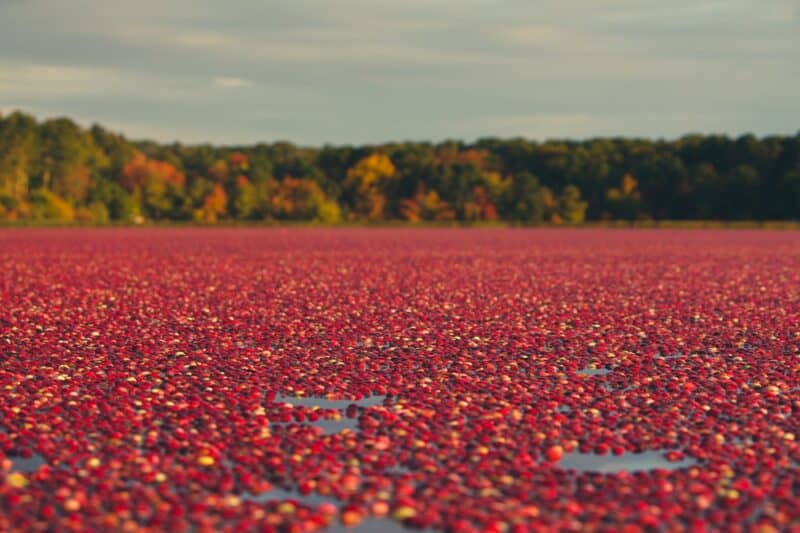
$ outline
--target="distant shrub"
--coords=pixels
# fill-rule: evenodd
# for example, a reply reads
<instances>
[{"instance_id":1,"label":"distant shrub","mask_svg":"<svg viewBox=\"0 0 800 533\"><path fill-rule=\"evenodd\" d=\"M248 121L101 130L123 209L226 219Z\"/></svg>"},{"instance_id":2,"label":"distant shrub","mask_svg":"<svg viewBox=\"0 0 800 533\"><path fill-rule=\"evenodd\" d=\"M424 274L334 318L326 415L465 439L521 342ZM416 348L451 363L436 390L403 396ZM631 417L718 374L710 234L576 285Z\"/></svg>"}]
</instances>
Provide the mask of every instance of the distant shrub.
<instances>
[{"instance_id":1,"label":"distant shrub","mask_svg":"<svg viewBox=\"0 0 800 533\"><path fill-rule=\"evenodd\" d=\"M38 220L72 221L75 217L75 212L71 205L63 199L50 191L43 189L37 189L30 194L30 210L32 218Z\"/></svg>"},{"instance_id":2,"label":"distant shrub","mask_svg":"<svg viewBox=\"0 0 800 533\"><path fill-rule=\"evenodd\" d=\"M81 207L75 210L75 220L85 223L91 223L100 224L107 223L110 219L109 210L103 203L96 202L86 206Z\"/></svg>"}]
</instances>

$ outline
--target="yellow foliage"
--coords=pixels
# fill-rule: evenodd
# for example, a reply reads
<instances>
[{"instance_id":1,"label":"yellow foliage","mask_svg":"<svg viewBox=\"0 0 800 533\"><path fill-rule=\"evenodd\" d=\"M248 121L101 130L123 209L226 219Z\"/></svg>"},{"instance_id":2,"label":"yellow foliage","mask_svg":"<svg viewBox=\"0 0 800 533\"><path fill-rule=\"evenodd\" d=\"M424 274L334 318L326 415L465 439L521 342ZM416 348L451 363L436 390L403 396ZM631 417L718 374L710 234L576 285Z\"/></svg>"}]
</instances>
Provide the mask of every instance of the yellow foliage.
<instances>
[{"instance_id":1,"label":"yellow foliage","mask_svg":"<svg viewBox=\"0 0 800 533\"><path fill-rule=\"evenodd\" d=\"M75 215L73 207L66 201L48 190L42 189L38 189L31 194L31 215L34 219L68 221L72 221Z\"/></svg>"},{"instance_id":2,"label":"yellow foliage","mask_svg":"<svg viewBox=\"0 0 800 533\"><path fill-rule=\"evenodd\" d=\"M225 160L220 159L214 162L208 170L209 175L211 175L215 180L219 182L223 182L227 180L228 176L228 166Z\"/></svg>"},{"instance_id":3,"label":"yellow foliage","mask_svg":"<svg viewBox=\"0 0 800 533\"><path fill-rule=\"evenodd\" d=\"M202 208L195 211L194 216L195 220L202 222L215 222L226 213L227 199L227 195L223 187L219 184L215 184L210 193L205 197Z\"/></svg>"},{"instance_id":4,"label":"yellow foliage","mask_svg":"<svg viewBox=\"0 0 800 533\"><path fill-rule=\"evenodd\" d=\"M207 211L211 211L219 215L224 214L225 212L227 201L227 195L222 185L216 184L204 201L204 207Z\"/></svg>"},{"instance_id":5,"label":"yellow foliage","mask_svg":"<svg viewBox=\"0 0 800 533\"><path fill-rule=\"evenodd\" d=\"M396 171L395 167L388 156L378 153L373 153L359 161L353 167L348 170L346 184L349 185L355 185L360 191L364 191L378 184L385 179L393 177Z\"/></svg>"},{"instance_id":6,"label":"yellow foliage","mask_svg":"<svg viewBox=\"0 0 800 533\"><path fill-rule=\"evenodd\" d=\"M345 186L356 190L359 197L356 202L356 213L370 220L383 220L386 203L386 198L381 189L383 184L394 177L396 169L388 156L380 153L373 153L359 161L353 167L348 170Z\"/></svg>"},{"instance_id":7,"label":"yellow foliage","mask_svg":"<svg viewBox=\"0 0 800 533\"><path fill-rule=\"evenodd\" d=\"M412 222L418 222L422 220L451 220L455 218L455 213L448 203L442 200L437 192L433 190L426 192L422 188L414 197L403 200L400 210L401 214L405 220ZM475 204L474 208L478 213L481 208Z\"/></svg>"},{"instance_id":8,"label":"yellow foliage","mask_svg":"<svg viewBox=\"0 0 800 533\"><path fill-rule=\"evenodd\" d=\"M420 208L419 204L415 198L408 198L403 200L402 201L400 207L400 213L403 218L407 221L412 222L419 222L421 218L420 212Z\"/></svg>"},{"instance_id":9,"label":"yellow foliage","mask_svg":"<svg viewBox=\"0 0 800 533\"><path fill-rule=\"evenodd\" d=\"M417 220L453 220L455 217L455 213L448 203L442 200L439 195L435 190L428 191L427 194L424 190L417 193L416 197L406 206L406 217L412 216Z\"/></svg>"},{"instance_id":10,"label":"yellow foliage","mask_svg":"<svg viewBox=\"0 0 800 533\"><path fill-rule=\"evenodd\" d=\"M324 201L319 205L316 218L320 221L326 224L334 224L340 222L341 218L341 209L337 203L330 201Z\"/></svg>"},{"instance_id":11,"label":"yellow foliage","mask_svg":"<svg viewBox=\"0 0 800 533\"><path fill-rule=\"evenodd\" d=\"M548 211L557 208L557 200L552 190L546 187L542 187L540 192L542 196L542 202L544 206Z\"/></svg>"},{"instance_id":12,"label":"yellow foliage","mask_svg":"<svg viewBox=\"0 0 800 533\"><path fill-rule=\"evenodd\" d=\"M421 205L424 210L434 213L438 211L441 203L440 195L435 190L431 190L421 198Z\"/></svg>"},{"instance_id":13,"label":"yellow foliage","mask_svg":"<svg viewBox=\"0 0 800 533\"><path fill-rule=\"evenodd\" d=\"M502 175L498 172L491 171L493 172L485 172L483 175L484 180L489 188L497 188L503 186L504 182Z\"/></svg>"},{"instance_id":14,"label":"yellow foliage","mask_svg":"<svg viewBox=\"0 0 800 533\"><path fill-rule=\"evenodd\" d=\"M623 195L628 196L632 195L636 191L638 187L638 182L630 173L626 173L622 179L622 191Z\"/></svg>"}]
</instances>

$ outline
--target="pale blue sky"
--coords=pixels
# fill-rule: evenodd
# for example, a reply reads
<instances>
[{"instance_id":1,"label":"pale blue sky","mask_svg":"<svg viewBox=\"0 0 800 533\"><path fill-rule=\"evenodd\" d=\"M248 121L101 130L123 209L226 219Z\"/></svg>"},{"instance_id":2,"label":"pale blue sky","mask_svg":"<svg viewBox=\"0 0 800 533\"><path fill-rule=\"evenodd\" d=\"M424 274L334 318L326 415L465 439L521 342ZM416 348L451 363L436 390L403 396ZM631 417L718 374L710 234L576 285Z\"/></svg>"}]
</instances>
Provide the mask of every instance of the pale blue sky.
<instances>
[{"instance_id":1,"label":"pale blue sky","mask_svg":"<svg viewBox=\"0 0 800 533\"><path fill-rule=\"evenodd\" d=\"M800 127L800 0L657 0L294 0L281 2L258 0L115 1L111 0L0 0L0 111L20 108L41 117L67 115L85 124L97 122L133 137L190 142L245 143L283 139L311 145L456 138L470 140L484 136L545 138L618 135L673 138L687 132L741 134L795 133Z\"/></svg>"}]
</instances>

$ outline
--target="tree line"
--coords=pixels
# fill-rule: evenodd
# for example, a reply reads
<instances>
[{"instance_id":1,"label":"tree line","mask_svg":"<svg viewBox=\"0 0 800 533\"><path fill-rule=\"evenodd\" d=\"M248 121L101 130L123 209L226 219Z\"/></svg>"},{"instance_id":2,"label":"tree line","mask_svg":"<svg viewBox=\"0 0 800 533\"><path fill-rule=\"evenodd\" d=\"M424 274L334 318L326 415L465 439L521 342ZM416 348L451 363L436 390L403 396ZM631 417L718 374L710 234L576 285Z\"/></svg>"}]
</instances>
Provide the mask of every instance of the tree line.
<instances>
[{"instance_id":1,"label":"tree line","mask_svg":"<svg viewBox=\"0 0 800 533\"><path fill-rule=\"evenodd\" d=\"M67 118L39 121L22 112L0 116L0 220L45 220L90 222L167 220L211 223L228 220L317 221L323 223L358 221L504 221L525 224L575 224L590 220L795 220L800 218L800 136L755 136L688 135L672 141L604 137L583 141L484 138L471 143L457 141L388 143L383 145L303 147L286 142L241 146L181 145L129 140L96 124L86 130Z\"/></svg>"}]
</instances>

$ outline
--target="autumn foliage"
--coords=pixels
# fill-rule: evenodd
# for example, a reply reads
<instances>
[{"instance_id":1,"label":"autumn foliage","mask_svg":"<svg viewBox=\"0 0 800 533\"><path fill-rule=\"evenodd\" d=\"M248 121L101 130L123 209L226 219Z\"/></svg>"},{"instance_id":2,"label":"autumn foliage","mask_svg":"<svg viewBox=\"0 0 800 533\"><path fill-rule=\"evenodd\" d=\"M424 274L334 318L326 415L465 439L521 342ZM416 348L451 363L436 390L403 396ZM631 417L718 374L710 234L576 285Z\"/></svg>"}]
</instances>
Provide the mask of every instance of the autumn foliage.
<instances>
[{"instance_id":1,"label":"autumn foliage","mask_svg":"<svg viewBox=\"0 0 800 533\"><path fill-rule=\"evenodd\" d=\"M167 220L212 223L228 221L305 221L323 223L403 221L413 223L458 221L476 223L500 221L523 225L552 224L579 224L585 221L732 220L791 220L800 218L800 137L751 137L687 136L671 142L634 139L596 139L580 142L483 139L475 142L395 143L374 146L306 148L284 142L232 147L131 142L96 125L86 131L66 118L38 122L23 113L0 116L0 221L73 220L84 222ZM61 200L69 209L54 207Z\"/></svg>"},{"instance_id":2,"label":"autumn foliage","mask_svg":"<svg viewBox=\"0 0 800 533\"><path fill-rule=\"evenodd\" d=\"M120 184L128 190L132 192L142 188L152 182L167 184L177 187L182 187L185 183L185 175L172 165L166 162L148 158L143 154L137 152L134 156L131 161L124 165L120 174Z\"/></svg>"}]
</instances>

